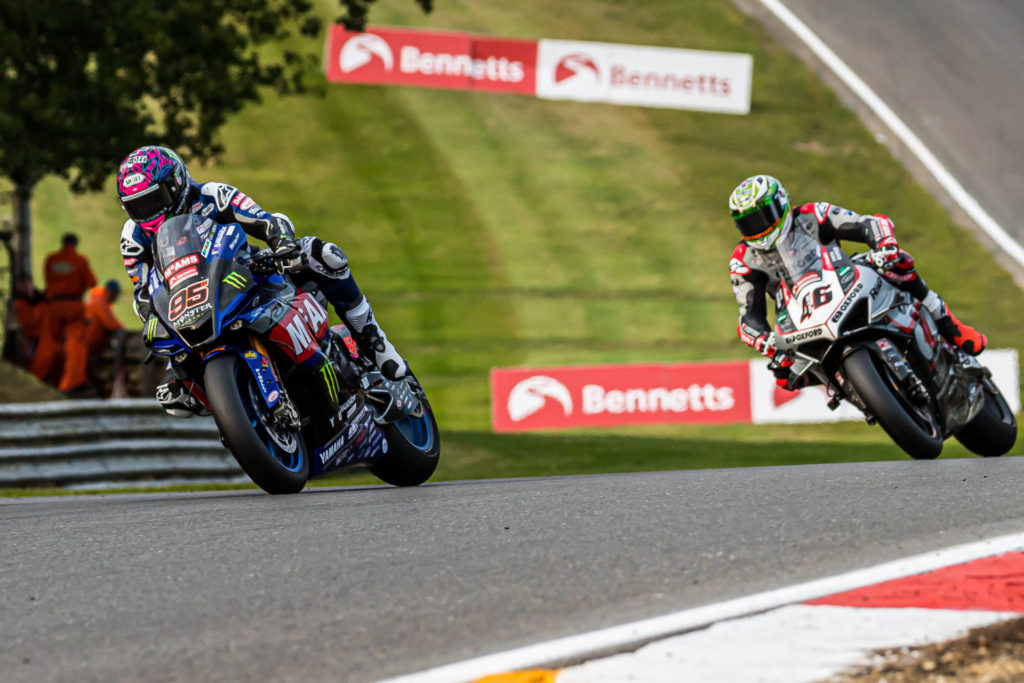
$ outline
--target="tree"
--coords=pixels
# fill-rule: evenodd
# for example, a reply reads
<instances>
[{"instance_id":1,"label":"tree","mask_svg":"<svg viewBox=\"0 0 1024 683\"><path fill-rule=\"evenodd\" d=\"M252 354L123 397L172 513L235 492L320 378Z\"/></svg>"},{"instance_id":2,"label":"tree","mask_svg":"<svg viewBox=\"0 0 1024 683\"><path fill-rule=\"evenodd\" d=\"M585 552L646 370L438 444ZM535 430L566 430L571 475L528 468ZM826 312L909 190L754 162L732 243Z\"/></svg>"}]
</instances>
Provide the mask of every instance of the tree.
<instances>
[{"instance_id":1,"label":"tree","mask_svg":"<svg viewBox=\"0 0 1024 683\"><path fill-rule=\"evenodd\" d=\"M319 59L319 50L261 50L261 46L297 35L313 38L320 34L321 24L309 0L175 0L171 3L128 3L109 0L0 0L0 175L12 182L15 229L18 240L15 276L31 272L29 202L34 186L46 175L55 174L68 179L73 192L97 190L129 150L157 141L202 161L222 151L216 134L229 115L251 102L259 102L261 91L268 88L284 93L307 91L307 77ZM346 12L337 20L353 30L363 30L371 0L338 0ZM432 0L415 0L427 12Z\"/></svg>"}]
</instances>

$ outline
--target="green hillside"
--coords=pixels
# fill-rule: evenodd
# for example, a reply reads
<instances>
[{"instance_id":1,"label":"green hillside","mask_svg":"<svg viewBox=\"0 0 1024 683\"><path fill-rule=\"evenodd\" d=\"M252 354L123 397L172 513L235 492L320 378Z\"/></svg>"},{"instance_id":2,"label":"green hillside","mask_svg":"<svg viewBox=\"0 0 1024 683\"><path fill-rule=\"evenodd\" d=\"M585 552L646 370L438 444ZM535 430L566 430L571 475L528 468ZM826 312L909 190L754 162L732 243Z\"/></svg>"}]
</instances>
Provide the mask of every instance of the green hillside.
<instances>
[{"instance_id":1,"label":"green hillside","mask_svg":"<svg viewBox=\"0 0 1024 683\"><path fill-rule=\"evenodd\" d=\"M827 200L863 212L883 212L893 217L903 245L916 255L922 273L962 318L988 332L993 347L1016 347L1024 329L1018 310L1022 294L1012 281L800 62L731 4L717 0L650 0L638 6L607 0L504 2L440 0L434 15L424 16L410 2L391 0L374 7L373 21L517 37L578 39L753 53L754 59L753 112L743 116L537 100L531 97L378 87L328 85L325 97L270 98L233 119L222 134L228 152L213 166L190 165L195 178L235 183L267 209L287 212L301 231L334 240L348 253L356 278L373 303L379 318L429 388L443 430L489 431L488 371L494 365L747 358L748 352L735 336L736 312L725 267L737 237L726 208L727 195L739 179L759 171L781 177L798 201ZM116 248L123 215L115 202L112 178L104 195L75 197L56 179L43 182L33 201L37 263L64 230L77 230L100 278L118 277L127 284ZM880 429L844 424L838 427L734 428L730 434L737 440L806 439L885 442ZM722 429L668 427L618 432L713 441ZM334 16L333 2L324 2L325 16Z\"/></svg>"}]
</instances>

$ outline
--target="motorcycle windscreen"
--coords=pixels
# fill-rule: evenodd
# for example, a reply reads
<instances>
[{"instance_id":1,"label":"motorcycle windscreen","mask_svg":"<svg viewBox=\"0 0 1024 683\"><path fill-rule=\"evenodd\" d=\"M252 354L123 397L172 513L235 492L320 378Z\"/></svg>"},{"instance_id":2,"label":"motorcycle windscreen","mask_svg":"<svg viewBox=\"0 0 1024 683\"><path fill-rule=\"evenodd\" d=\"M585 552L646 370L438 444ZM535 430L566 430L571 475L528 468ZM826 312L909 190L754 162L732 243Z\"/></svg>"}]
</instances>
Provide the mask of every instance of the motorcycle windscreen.
<instances>
[{"instance_id":1,"label":"motorcycle windscreen","mask_svg":"<svg viewBox=\"0 0 1024 683\"><path fill-rule=\"evenodd\" d=\"M173 218L162 225L156 235L154 253L156 274L161 284L153 294L152 302L159 318L189 347L194 348L214 338L217 332L214 322L214 297L216 293L217 271L222 269L206 260L206 239L212 223L197 215L189 214Z\"/></svg>"},{"instance_id":2,"label":"motorcycle windscreen","mask_svg":"<svg viewBox=\"0 0 1024 683\"><path fill-rule=\"evenodd\" d=\"M241 310L247 310L243 306L247 301L252 304L250 293L255 284L255 280L250 270L235 258L248 244L245 232L237 223L217 225L206 240L203 253L210 264L211 272L215 271L216 277L211 279L211 288L216 281L216 295L215 302L216 320L220 324L226 324Z\"/></svg>"},{"instance_id":3,"label":"motorcycle windscreen","mask_svg":"<svg viewBox=\"0 0 1024 683\"><path fill-rule=\"evenodd\" d=\"M780 240L776 248L784 266L783 279L790 291L794 292L816 276L820 281L823 268L821 253L821 244L816 240L800 230L790 229Z\"/></svg>"},{"instance_id":4,"label":"motorcycle windscreen","mask_svg":"<svg viewBox=\"0 0 1024 683\"><path fill-rule=\"evenodd\" d=\"M779 242L777 249L783 265L782 280L776 302L776 325L783 334L821 326L827 322L835 302L843 298L842 277L836 272L829 251L834 250L838 258L843 254L837 245L827 248L814 238L799 230L790 230ZM846 269L855 279L856 271L851 267ZM822 334L820 328L816 334Z\"/></svg>"}]
</instances>

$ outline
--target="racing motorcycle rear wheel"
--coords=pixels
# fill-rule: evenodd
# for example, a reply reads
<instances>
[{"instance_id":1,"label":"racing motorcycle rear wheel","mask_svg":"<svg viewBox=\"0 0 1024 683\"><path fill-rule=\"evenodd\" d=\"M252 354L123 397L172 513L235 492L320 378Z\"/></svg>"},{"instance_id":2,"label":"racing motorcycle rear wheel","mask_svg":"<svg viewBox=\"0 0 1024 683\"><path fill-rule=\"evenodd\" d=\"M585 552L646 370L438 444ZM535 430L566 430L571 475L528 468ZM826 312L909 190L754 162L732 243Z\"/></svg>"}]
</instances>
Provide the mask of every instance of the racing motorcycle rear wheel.
<instances>
[{"instance_id":1,"label":"racing motorcycle rear wheel","mask_svg":"<svg viewBox=\"0 0 1024 683\"><path fill-rule=\"evenodd\" d=\"M978 414L954 436L969 450L984 457L994 457L1003 455L1011 450L1017 438L1017 425L1015 417L1007 402L997 388L985 386L984 391L984 402Z\"/></svg>"},{"instance_id":2,"label":"racing motorcycle rear wheel","mask_svg":"<svg viewBox=\"0 0 1024 683\"><path fill-rule=\"evenodd\" d=\"M302 490L308 477L309 462L304 441L300 433L283 430L271 420L253 376L244 362L234 354L226 353L210 359L205 368L205 387L211 410L225 443L247 475L266 492L273 494L295 493Z\"/></svg>"},{"instance_id":3,"label":"racing motorcycle rear wheel","mask_svg":"<svg viewBox=\"0 0 1024 683\"><path fill-rule=\"evenodd\" d=\"M369 469L372 473L383 481L396 486L416 486L428 480L437 467L440 451L440 434L431 408L426 398L421 398L422 412L420 417L408 416L394 423L380 426L386 435L387 453L383 460Z\"/></svg>"},{"instance_id":4,"label":"racing motorcycle rear wheel","mask_svg":"<svg viewBox=\"0 0 1024 683\"><path fill-rule=\"evenodd\" d=\"M934 459L942 452L943 434L930 410L914 403L905 395L889 368L884 363L876 362L875 357L867 348L861 348L850 354L843 362L844 374L871 413L896 444L915 459Z\"/></svg>"}]
</instances>

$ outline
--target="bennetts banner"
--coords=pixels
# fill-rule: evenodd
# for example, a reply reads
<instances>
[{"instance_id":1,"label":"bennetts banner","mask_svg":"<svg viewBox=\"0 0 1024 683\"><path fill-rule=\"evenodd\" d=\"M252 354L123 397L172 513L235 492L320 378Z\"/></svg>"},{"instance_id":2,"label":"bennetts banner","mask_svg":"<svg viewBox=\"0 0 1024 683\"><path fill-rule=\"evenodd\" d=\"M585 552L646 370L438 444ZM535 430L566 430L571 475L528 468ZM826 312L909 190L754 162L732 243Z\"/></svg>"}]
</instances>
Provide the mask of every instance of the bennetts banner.
<instances>
[{"instance_id":1,"label":"bennetts banner","mask_svg":"<svg viewBox=\"0 0 1024 683\"><path fill-rule=\"evenodd\" d=\"M364 33L350 32L335 24L327 35L326 72L329 81L343 83L386 84L449 89L529 94L548 99L584 101L741 114L749 113L753 58L748 54L716 52L595 42L502 39L469 34L370 26Z\"/></svg>"}]
</instances>

